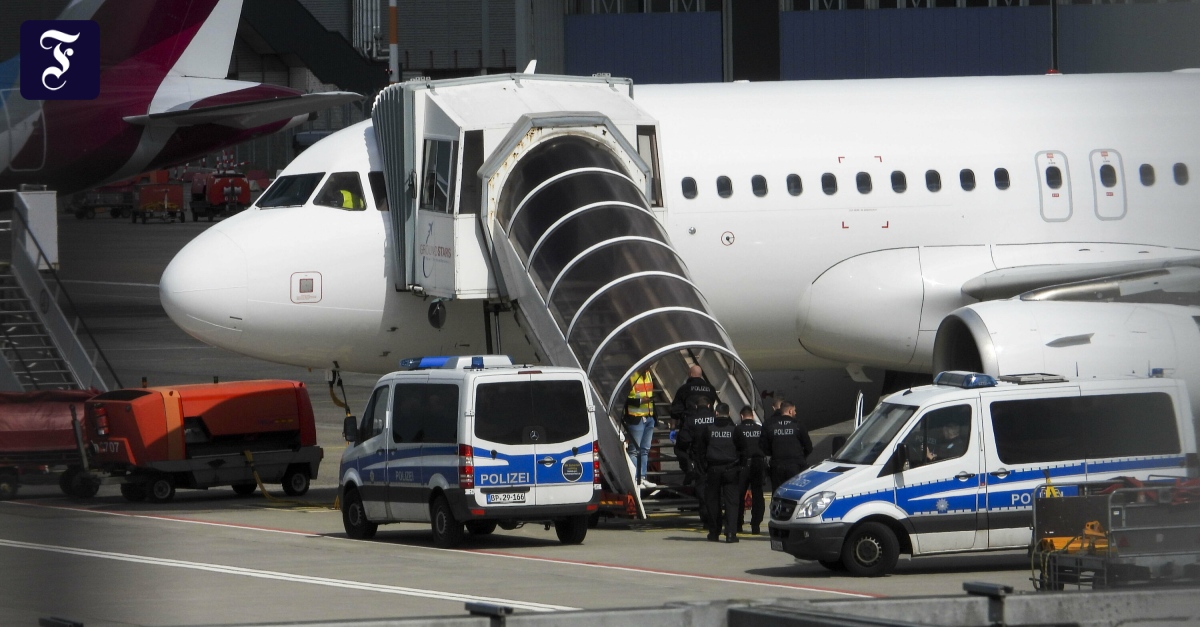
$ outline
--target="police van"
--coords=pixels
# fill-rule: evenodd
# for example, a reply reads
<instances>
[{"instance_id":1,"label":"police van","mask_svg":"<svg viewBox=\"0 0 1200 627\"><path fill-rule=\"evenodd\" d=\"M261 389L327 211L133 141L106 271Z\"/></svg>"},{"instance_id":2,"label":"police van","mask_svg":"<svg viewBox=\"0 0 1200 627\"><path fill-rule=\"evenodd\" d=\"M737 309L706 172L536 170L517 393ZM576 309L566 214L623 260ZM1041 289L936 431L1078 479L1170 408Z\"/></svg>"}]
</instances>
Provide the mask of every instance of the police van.
<instances>
[{"instance_id":1,"label":"police van","mask_svg":"<svg viewBox=\"0 0 1200 627\"><path fill-rule=\"evenodd\" d=\"M876 576L891 572L902 552L915 556L961 552L1027 548L1031 541L1033 491L1040 485L1106 480L1122 476L1144 479L1197 475L1196 436L1185 382L1162 378L1070 381L1054 375L1024 375L994 378L980 373L943 372L931 384L887 396L832 457L789 480L773 494L769 525L772 549L857 575Z\"/></svg>"},{"instance_id":2,"label":"police van","mask_svg":"<svg viewBox=\"0 0 1200 627\"><path fill-rule=\"evenodd\" d=\"M340 462L339 494L346 535L360 539L373 538L379 524L399 522L429 522L438 546L451 547L461 543L466 533L479 536L533 521L552 523L561 543L580 544L587 534L589 515L598 510L600 471L594 410L585 373L579 369L537 366L514 366L507 356L490 356L425 358L401 361L402 370L383 376L376 385L360 419L347 416L343 431L348 443Z\"/></svg>"}]
</instances>

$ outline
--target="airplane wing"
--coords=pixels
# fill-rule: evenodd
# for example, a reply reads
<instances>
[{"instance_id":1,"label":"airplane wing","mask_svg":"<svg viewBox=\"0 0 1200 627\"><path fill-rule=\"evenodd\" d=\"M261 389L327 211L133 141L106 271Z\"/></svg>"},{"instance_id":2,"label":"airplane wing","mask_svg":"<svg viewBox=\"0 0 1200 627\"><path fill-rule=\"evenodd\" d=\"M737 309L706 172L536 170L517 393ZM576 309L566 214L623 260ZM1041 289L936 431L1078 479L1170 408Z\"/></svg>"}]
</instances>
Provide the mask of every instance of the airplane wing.
<instances>
[{"instance_id":1,"label":"airplane wing","mask_svg":"<svg viewBox=\"0 0 1200 627\"><path fill-rule=\"evenodd\" d=\"M289 119L300 115L311 114L323 109L363 99L358 93L337 91L283 96L246 102L227 104L123 117L125 121L134 125L172 128L206 124L215 124L242 129L247 129L262 126L276 121Z\"/></svg>"},{"instance_id":2,"label":"airplane wing","mask_svg":"<svg viewBox=\"0 0 1200 627\"><path fill-rule=\"evenodd\" d=\"M1076 264L1037 265L1003 268L987 272L964 282L961 289L964 294L981 301L1003 299L1021 295L1024 300L1073 300L1083 297L1096 301L1098 292L1113 297L1158 290L1172 292L1200 291L1200 255L1165 259Z\"/></svg>"}]
</instances>

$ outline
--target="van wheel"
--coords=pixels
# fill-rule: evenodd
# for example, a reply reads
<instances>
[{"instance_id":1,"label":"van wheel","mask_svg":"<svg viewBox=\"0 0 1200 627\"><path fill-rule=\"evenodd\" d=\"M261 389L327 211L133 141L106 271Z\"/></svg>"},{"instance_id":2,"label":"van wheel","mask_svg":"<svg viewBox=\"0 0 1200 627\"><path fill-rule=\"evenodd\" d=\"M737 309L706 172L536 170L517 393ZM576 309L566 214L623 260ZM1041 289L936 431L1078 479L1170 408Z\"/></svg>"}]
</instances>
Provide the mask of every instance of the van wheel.
<instances>
[{"instance_id":1,"label":"van wheel","mask_svg":"<svg viewBox=\"0 0 1200 627\"><path fill-rule=\"evenodd\" d=\"M497 529L497 522L493 520L475 520L464 523L468 533L474 536L480 536L492 534Z\"/></svg>"},{"instance_id":2,"label":"van wheel","mask_svg":"<svg viewBox=\"0 0 1200 627\"><path fill-rule=\"evenodd\" d=\"M143 483L124 483L120 485L120 490L123 497L130 502L140 502L146 500L148 493L147 485Z\"/></svg>"},{"instance_id":3,"label":"van wheel","mask_svg":"<svg viewBox=\"0 0 1200 627\"><path fill-rule=\"evenodd\" d=\"M846 569L845 565L839 560L818 560L818 563L825 568L834 572L844 572Z\"/></svg>"},{"instance_id":4,"label":"van wheel","mask_svg":"<svg viewBox=\"0 0 1200 627\"><path fill-rule=\"evenodd\" d=\"M581 544L585 539L588 529L588 515L580 515L555 520L555 528L556 534L561 543L569 545Z\"/></svg>"},{"instance_id":5,"label":"van wheel","mask_svg":"<svg viewBox=\"0 0 1200 627\"><path fill-rule=\"evenodd\" d=\"M172 500L175 494L175 486L173 478L169 475L158 475L151 478L148 485L148 490L147 499L153 503L164 503Z\"/></svg>"},{"instance_id":6,"label":"van wheel","mask_svg":"<svg viewBox=\"0 0 1200 627\"><path fill-rule=\"evenodd\" d=\"M304 469L298 467L288 468L288 470L283 478L282 486L286 494L290 496L299 496L303 495L309 490L310 482L308 474Z\"/></svg>"},{"instance_id":7,"label":"van wheel","mask_svg":"<svg viewBox=\"0 0 1200 627\"><path fill-rule=\"evenodd\" d=\"M463 525L455 519L447 499L443 496L439 496L431 506L431 523L435 544L443 548L452 548L461 544L465 537Z\"/></svg>"},{"instance_id":8,"label":"van wheel","mask_svg":"<svg viewBox=\"0 0 1200 627\"><path fill-rule=\"evenodd\" d=\"M378 525L368 520L361 498L357 489L348 489L345 493L342 503L342 515L344 528L348 537L355 539L360 539L364 540L373 538L377 531Z\"/></svg>"},{"instance_id":9,"label":"van wheel","mask_svg":"<svg viewBox=\"0 0 1200 627\"><path fill-rule=\"evenodd\" d=\"M899 554L898 541L893 531L881 522L867 522L854 529L845 542L842 552L842 562L850 573L859 576L881 576L891 572L897 563Z\"/></svg>"},{"instance_id":10,"label":"van wheel","mask_svg":"<svg viewBox=\"0 0 1200 627\"><path fill-rule=\"evenodd\" d=\"M231 486L235 493L240 496L248 496L254 493L257 488L257 484L251 483L245 484L235 484Z\"/></svg>"},{"instance_id":11,"label":"van wheel","mask_svg":"<svg viewBox=\"0 0 1200 627\"><path fill-rule=\"evenodd\" d=\"M19 488L19 477L17 473L9 470L0 471L0 500L8 500L14 498Z\"/></svg>"}]
</instances>

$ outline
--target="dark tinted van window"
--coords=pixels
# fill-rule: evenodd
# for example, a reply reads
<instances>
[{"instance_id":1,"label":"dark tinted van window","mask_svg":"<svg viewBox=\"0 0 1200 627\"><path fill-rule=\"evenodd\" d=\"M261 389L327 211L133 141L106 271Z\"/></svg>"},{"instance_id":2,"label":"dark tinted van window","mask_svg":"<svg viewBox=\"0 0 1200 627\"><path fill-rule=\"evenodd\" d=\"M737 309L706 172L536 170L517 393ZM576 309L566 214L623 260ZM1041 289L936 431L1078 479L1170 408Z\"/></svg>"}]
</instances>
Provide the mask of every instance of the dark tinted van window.
<instances>
[{"instance_id":1,"label":"dark tinted van window","mask_svg":"<svg viewBox=\"0 0 1200 627\"><path fill-rule=\"evenodd\" d=\"M1181 452L1171 398L1166 393L1139 393L1044 399L1024 399L991 403L992 422L998 455L1002 462L1014 464L1135 456L1174 454Z\"/></svg>"},{"instance_id":2,"label":"dark tinted van window","mask_svg":"<svg viewBox=\"0 0 1200 627\"><path fill-rule=\"evenodd\" d=\"M457 443L458 403L459 390L456 384L439 384L417 383L413 384L399 384L395 387L393 403L393 423L392 438L395 443Z\"/></svg>"},{"instance_id":3,"label":"dark tinted van window","mask_svg":"<svg viewBox=\"0 0 1200 627\"><path fill-rule=\"evenodd\" d=\"M475 436L501 444L525 444L524 435L527 427L539 427L546 435L545 444L558 443L582 437L590 433L584 388L579 381L539 381L480 383L476 389Z\"/></svg>"}]
</instances>

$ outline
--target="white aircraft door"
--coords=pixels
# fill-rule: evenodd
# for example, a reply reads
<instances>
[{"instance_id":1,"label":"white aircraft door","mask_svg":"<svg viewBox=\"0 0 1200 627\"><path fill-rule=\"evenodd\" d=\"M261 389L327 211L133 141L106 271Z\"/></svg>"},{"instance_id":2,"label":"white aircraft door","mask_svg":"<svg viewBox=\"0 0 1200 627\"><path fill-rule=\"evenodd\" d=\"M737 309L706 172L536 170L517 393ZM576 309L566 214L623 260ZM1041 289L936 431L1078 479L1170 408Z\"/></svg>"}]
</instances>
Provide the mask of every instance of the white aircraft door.
<instances>
[{"instance_id":1,"label":"white aircraft door","mask_svg":"<svg viewBox=\"0 0 1200 627\"><path fill-rule=\"evenodd\" d=\"M1119 153L1113 150L1094 150L1090 156L1096 214L1099 219L1106 220L1115 220L1124 217L1127 207L1126 202L1123 165Z\"/></svg>"},{"instance_id":2,"label":"white aircraft door","mask_svg":"<svg viewBox=\"0 0 1200 627\"><path fill-rule=\"evenodd\" d=\"M1036 161L1041 199L1041 214L1044 220L1051 222L1056 222L1069 220L1072 214L1071 190L1069 172L1066 156L1062 152L1054 151L1043 151L1036 154Z\"/></svg>"}]
</instances>

